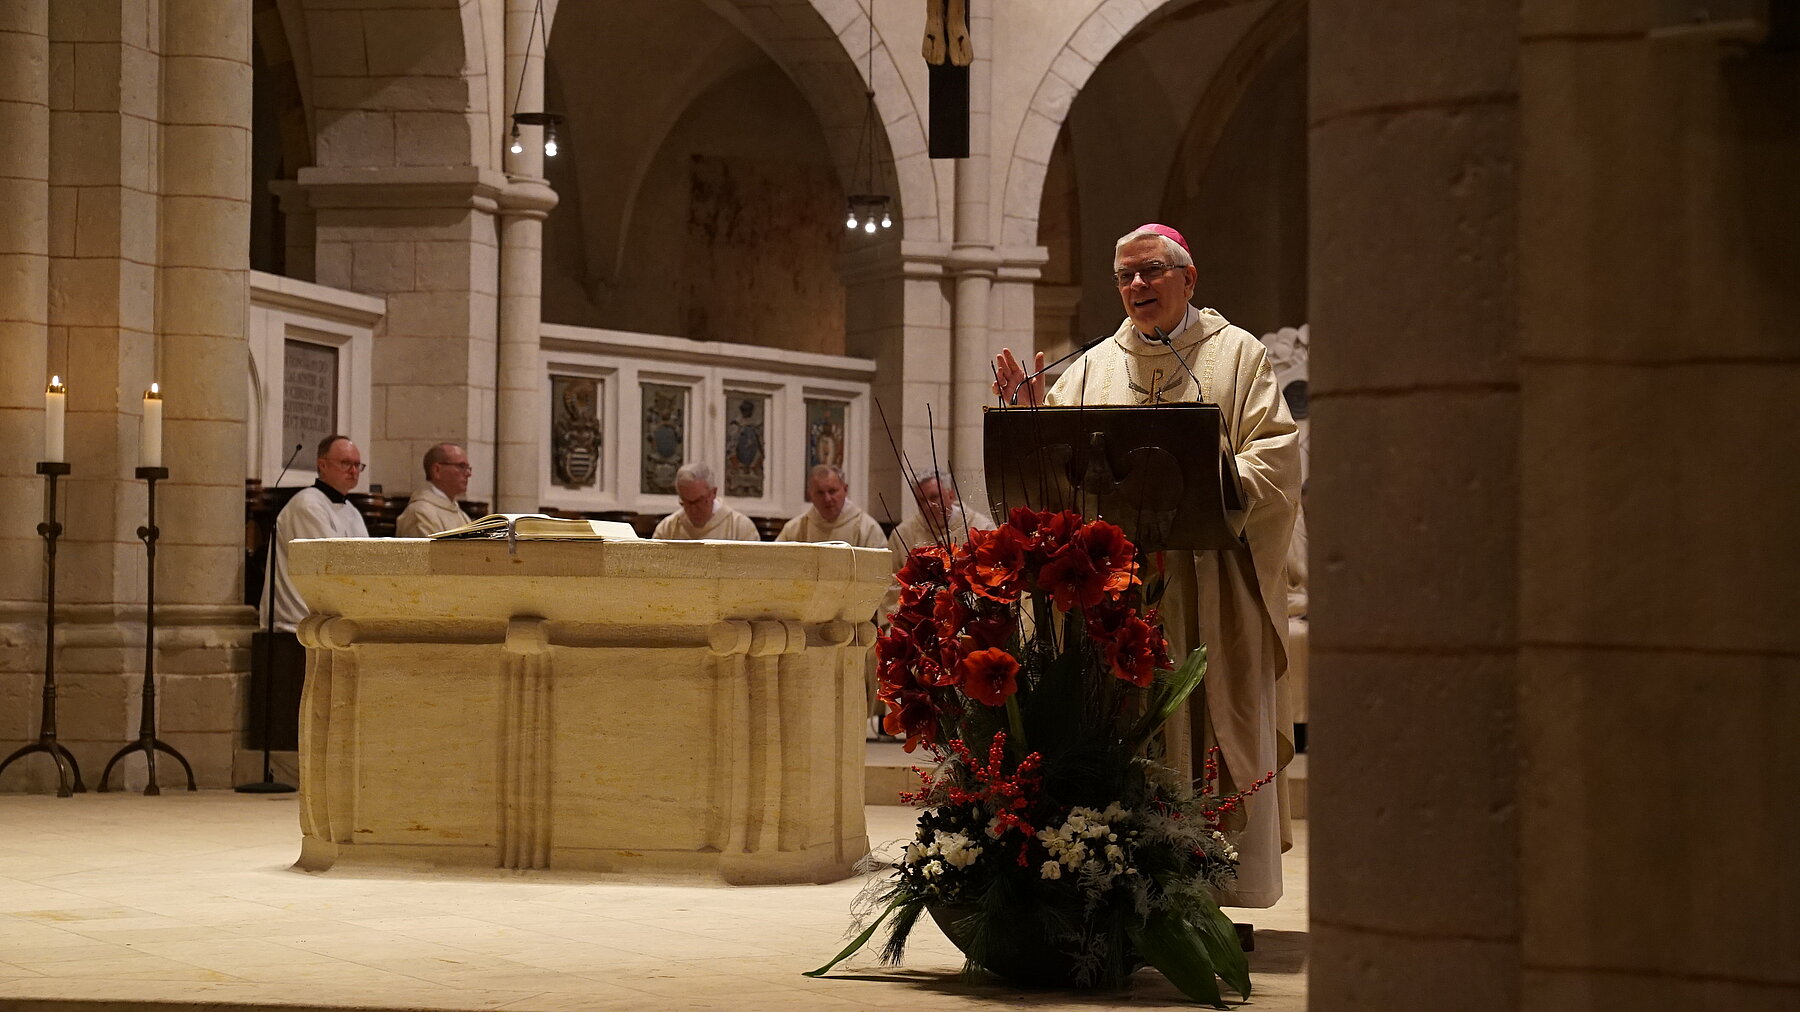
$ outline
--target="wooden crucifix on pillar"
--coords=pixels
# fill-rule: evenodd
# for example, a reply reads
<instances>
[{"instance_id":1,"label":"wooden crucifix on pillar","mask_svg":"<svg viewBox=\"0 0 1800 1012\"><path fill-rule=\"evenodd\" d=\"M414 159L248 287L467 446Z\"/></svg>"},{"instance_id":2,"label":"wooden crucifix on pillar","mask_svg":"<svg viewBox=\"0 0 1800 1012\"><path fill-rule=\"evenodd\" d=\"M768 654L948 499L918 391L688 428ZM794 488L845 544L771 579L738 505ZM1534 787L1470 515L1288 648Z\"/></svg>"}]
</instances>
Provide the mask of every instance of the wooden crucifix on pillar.
<instances>
[{"instance_id":1,"label":"wooden crucifix on pillar","mask_svg":"<svg viewBox=\"0 0 1800 1012\"><path fill-rule=\"evenodd\" d=\"M970 152L970 66L973 60L973 50L969 32L969 0L926 0L926 25L922 53L928 65L929 110L928 153L931 158L967 158Z\"/></svg>"}]
</instances>

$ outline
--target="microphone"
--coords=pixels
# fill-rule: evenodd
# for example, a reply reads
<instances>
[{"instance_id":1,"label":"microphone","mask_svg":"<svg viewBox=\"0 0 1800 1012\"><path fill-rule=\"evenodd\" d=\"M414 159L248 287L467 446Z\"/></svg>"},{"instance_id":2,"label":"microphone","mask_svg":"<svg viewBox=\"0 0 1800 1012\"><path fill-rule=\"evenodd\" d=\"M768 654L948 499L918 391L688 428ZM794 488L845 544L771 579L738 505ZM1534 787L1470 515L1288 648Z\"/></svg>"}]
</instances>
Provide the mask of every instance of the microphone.
<instances>
[{"instance_id":1,"label":"microphone","mask_svg":"<svg viewBox=\"0 0 1800 1012\"><path fill-rule=\"evenodd\" d=\"M1205 395L1200 382L1178 350L1173 344L1172 338L1165 334L1160 327L1154 327L1154 337L1149 339L1156 343L1161 343L1169 348L1188 375L1196 383L1196 395L1197 401ZM1228 445L1233 445L1228 422L1221 412L1220 422L1225 439Z\"/></svg>"},{"instance_id":2,"label":"microphone","mask_svg":"<svg viewBox=\"0 0 1800 1012\"><path fill-rule=\"evenodd\" d=\"M285 475L303 447L303 443L296 443L294 448L278 477L275 486L279 486Z\"/></svg>"},{"instance_id":3,"label":"microphone","mask_svg":"<svg viewBox=\"0 0 1800 1012\"><path fill-rule=\"evenodd\" d=\"M1112 335L1104 334L1082 345L1073 351L1037 370L1026 375L1025 382L1033 380L1059 365L1090 350Z\"/></svg>"},{"instance_id":4,"label":"microphone","mask_svg":"<svg viewBox=\"0 0 1800 1012\"><path fill-rule=\"evenodd\" d=\"M1018 391L1050 370L1073 358L1083 354L1097 346L1112 335L1104 334L1078 347L1074 350L1039 369L1025 374L1019 385L1015 390L1013 405L1017 403Z\"/></svg>"}]
</instances>

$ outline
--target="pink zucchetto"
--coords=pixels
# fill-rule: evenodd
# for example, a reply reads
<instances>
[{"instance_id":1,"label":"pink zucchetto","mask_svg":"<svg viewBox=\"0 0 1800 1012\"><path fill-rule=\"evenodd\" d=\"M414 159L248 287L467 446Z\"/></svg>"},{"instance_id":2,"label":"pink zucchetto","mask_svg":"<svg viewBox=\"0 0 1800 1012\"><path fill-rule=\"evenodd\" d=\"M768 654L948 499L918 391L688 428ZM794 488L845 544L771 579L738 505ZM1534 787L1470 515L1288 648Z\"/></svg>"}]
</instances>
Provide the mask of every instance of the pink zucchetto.
<instances>
[{"instance_id":1,"label":"pink zucchetto","mask_svg":"<svg viewBox=\"0 0 1800 1012\"><path fill-rule=\"evenodd\" d=\"M1133 232L1147 232L1161 235L1171 240L1183 249L1191 254L1191 250L1180 232L1169 226L1156 223L1148 223L1135 228Z\"/></svg>"}]
</instances>

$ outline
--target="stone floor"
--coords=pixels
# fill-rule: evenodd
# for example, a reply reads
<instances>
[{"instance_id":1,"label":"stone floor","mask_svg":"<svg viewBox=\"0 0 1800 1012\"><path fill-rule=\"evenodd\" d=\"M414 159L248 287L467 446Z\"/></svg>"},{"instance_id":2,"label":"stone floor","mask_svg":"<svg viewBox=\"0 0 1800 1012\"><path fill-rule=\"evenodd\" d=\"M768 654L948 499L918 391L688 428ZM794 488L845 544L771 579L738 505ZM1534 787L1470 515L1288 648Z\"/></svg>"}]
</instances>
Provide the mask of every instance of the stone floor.
<instances>
[{"instance_id":1,"label":"stone floor","mask_svg":"<svg viewBox=\"0 0 1800 1012\"><path fill-rule=\"evenodd\" d=\"M868 955L841 966L832 978L801 977L841 948L849 905L866 879L816 886L742 888L662 885L575 878L552 873L382 877L300 873L289 868L299 849L295 797L207 792L162 795L0 796L0 1008L21 1012L78 1008L86 1012L185 1006L206 1008L534 1010L906 1008L1007 1008L1180 1007L1180 995L1154 970L1136 974L1126 992L1094 995L1028 990L959 975L960 958L933 926L918 927L904 968L881 967ZM1298 1010L1305 1008L1305 823L1296 823L1300 844L1287 856L1288 898L1277 908L1256 912L1255 1009ZM884 805L867 809L872 840L895 840L910 833L911 811Z\"/></svg>"}]
</instances>

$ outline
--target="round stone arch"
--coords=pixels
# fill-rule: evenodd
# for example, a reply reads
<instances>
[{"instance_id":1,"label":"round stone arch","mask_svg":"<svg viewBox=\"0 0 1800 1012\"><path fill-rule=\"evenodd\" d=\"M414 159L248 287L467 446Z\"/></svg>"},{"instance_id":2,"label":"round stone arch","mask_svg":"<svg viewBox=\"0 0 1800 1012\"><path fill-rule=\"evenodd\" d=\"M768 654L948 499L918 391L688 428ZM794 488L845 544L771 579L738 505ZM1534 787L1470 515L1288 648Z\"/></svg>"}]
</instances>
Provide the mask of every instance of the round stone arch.
<instances>
[{"instance_id":1,"label":"round stone arch","mask_svg":"<svg viewBox=\"0 0 1800 1012\"><path fill-rule=\"evenodd\" d=\"M448 0L415 0L403 8L373 0L351 5L340 0L277 0L287 34L312 136L314 165L324 169L489 165L492 130L488 76L502 71L500 55L488 53L480 5Z\"/></svg>"},{"instance_id":2,"label":"round stone arch","mask_svg":"<svg viewBox=\"0 0 1800 1012\"><path fill-rule=\"evenodd\" d=\"M1147 5L1137 0L1104 0L1076 27L1050 64L1033 93L1007 165L1002 202L1002 237L1007 244L1030 245L1037 241L1040 200L1053 149L1074 100L1100 64L1126 37L1145 25L1175 13L1196 14L1243 4L1249 0L1165 0ZM1270 14L1282 11L1279 18L1286 19L1288 7L1299 12L1299 23L1304 23L1304 6L1279 2Z\"/></svg>"},{"instance_id":3,"label":"round stone arch","mask_svg":"<svg viewBox=\"0 0 1800 1012\"><path fill-rule=\"evenodd\" d=\"M846 186L858 176L858 153L864 119L870 32L869 15L856 0L705 0L706 5L737 26L789 74L815 111ZM894 196L903 238L924 241L948 240L952 208L947 195L941 193L927 151L924 117L903 85L890 43L875 31L872 84L880 127L876 137L876 181Z\"/></svg>"}]
</instances>

